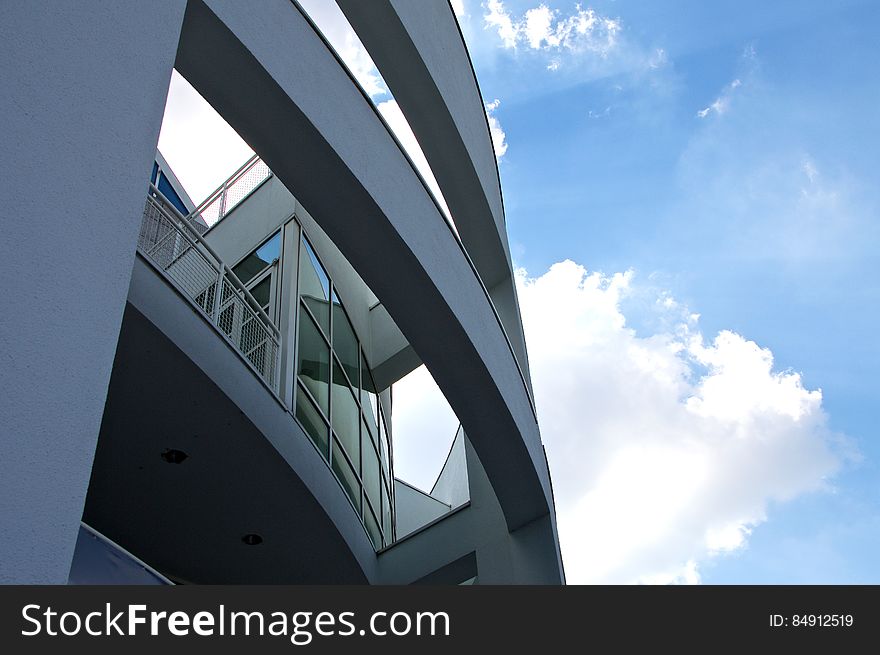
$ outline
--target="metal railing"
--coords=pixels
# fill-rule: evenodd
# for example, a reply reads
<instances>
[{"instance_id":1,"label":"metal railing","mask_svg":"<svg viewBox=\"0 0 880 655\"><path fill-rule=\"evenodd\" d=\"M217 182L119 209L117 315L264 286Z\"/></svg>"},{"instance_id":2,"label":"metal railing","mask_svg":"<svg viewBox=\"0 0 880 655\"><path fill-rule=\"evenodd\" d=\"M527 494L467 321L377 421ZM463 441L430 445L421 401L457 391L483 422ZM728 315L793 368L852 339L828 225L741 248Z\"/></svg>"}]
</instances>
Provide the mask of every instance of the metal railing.
<instances>
[{"instance_id":1,"label":"metal railing","mask_svg":"<svg viewBox=\"0 0 880 655\"><path fill-rule=\"evenodd\" d=\"M199 217L209 229L223 218L245 198L271 176L271 172L268 166L257 155L253 155L243 166L234 173L189 215L190 221L197 224Z\"/></svg>"},{"instance_id":2,"label":"metal railing","mask_svg":"<svg viewBox=\"0 0 880 655\"><path fill-rule=\"evenodd\" d=\"M280 332L243 284L215 253L189 221L172 206L164 201L156 188L150 185L137 247L143 256L166 275L207 317L231 342L274 392L278 391Z\"/></svg>"}]
</instances>

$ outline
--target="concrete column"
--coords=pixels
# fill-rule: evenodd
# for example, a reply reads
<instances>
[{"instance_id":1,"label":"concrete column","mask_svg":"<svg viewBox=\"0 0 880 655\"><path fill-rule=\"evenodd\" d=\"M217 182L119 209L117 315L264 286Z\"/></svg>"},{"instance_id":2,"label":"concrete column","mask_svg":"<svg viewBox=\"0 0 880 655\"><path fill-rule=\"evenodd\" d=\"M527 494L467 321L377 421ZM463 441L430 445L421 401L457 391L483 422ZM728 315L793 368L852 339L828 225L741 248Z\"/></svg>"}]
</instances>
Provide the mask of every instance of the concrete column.
<instances>
[{"instance_id":1,"label":"concrete column","mask_svg":"<svg viewBox=\"0 0 880 655\"><path fill-rule=\"evenodd\" d=\"M2 195L0 254L3 288L0 298L0 574L0 583L66 583L75 544L128 288L140 221L186 2L179 0L143 3L126 0L82 3L37 0L5 4L0 29L0 114L2 121L0 172Z\"/></svg>"}]
</instances>

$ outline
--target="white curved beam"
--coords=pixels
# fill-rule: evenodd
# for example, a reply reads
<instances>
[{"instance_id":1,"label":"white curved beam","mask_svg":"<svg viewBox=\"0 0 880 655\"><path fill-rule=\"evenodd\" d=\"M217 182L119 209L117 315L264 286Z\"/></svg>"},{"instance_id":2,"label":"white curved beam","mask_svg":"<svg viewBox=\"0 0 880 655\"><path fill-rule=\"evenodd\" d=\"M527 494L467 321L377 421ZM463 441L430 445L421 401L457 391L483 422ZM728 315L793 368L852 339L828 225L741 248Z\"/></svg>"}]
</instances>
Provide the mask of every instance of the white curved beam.
<instances>
[{"instance_id":1,"label":"white curved beam","mask_svg":"<svg viewBox=\"0 0 880 655\"><path fill-rule=\"evenodd\" d=\"M549 476L533 409L513 352L479 278L424 185L372 105L299 9L285 0L267 0L252 6L226 0L190 1L177 58L177 67L297 196L379 298L432 373L470 436L490 479L510 530L553 512Z\"/></svg>"}]
</instances>

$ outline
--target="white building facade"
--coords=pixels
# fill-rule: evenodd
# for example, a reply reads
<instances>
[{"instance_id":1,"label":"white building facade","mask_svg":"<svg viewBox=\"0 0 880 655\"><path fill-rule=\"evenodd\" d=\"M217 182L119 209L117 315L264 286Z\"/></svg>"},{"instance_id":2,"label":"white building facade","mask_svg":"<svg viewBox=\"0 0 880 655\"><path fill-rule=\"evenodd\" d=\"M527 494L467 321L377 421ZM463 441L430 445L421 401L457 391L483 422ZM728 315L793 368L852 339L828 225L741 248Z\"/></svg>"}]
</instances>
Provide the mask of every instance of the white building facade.
<instances>
[{"instance_id":1,"label":"white building facade","mask_svg":"<svg viewBox=\"0 0 880 655\"><path fill-rule=\"evenodd\" d=\"M29 3L12 7L3 23L4 171L8 191L2 245L8 288L0 320L4 367L0 581L8 583L127 582L228 583L564 583L550 477L539 433L510 261L498 172L479 88L452 9L446 0L338 0L339 6L367 48L413 129L456 223L454 230L375 107L301 8L291 1L167 0L149 7L125 2L100 7ZM155 149L172 67L177 69L258 154L197 208ZM419 490L394 476L393 384L424 363L462 424L433 490Z\"/></svg>"}]
</instances>

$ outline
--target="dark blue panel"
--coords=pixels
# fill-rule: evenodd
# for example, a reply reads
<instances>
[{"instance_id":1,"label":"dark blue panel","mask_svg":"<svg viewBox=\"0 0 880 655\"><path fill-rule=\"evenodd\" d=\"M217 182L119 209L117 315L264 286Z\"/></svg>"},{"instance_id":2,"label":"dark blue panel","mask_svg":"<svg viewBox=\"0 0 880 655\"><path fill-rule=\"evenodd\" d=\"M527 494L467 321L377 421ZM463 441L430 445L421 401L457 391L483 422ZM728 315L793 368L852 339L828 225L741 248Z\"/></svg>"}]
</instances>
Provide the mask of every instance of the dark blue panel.
<instances>
[{"instance_id":1,"label":"dark blue panel","mask_svg":"<svg viewBox=\"0 0 880 655\"><path fill-rule=\"evenodd\" d=\"M185 216L190 212L187 208L164 174L160 173L157 188L167 200L173 204L181 213L181 214Z\"/></svg>"}]
</instances>

